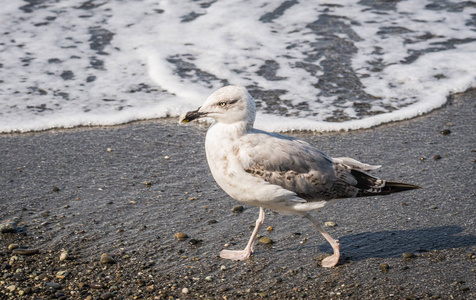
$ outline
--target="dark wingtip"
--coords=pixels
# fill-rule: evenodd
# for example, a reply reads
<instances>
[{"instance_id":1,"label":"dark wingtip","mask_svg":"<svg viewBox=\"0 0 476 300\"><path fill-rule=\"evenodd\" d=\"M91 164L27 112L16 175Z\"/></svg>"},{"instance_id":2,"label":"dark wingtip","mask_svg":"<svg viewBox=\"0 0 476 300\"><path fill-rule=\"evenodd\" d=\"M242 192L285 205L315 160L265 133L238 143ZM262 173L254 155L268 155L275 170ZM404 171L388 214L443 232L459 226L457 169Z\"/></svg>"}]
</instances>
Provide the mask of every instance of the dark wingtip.
<instances>
[{"instance_id":1,"label":"dark wingtip","mask_svg":"<svg viewBox=\"0 0 476 300\"><path fill-rule=\"evenodd\" d=\"M409 190L416 189L421 189L422 187L416 185L408 184L404 183L387 181L385 185L387 187L394 188L399 191Z\"/></svg>"}]
</instances>

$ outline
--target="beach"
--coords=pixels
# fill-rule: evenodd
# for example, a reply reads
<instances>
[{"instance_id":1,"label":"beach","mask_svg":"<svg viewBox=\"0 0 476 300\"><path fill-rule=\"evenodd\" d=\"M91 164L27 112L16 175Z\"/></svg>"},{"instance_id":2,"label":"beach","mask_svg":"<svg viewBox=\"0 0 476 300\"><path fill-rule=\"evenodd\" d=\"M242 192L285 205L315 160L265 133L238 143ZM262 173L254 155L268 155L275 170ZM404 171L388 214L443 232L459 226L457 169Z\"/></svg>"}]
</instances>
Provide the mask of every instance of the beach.
<instances>
[{"instance_id":1,"label":"beach","mask_svg":"<svg viewBox=\"0 0 476 300\"><path fill-rule=\"evenodd\" d=\"M321 222L335 222L327 231L342 244L343 257L338 267L327 269L320 267L320 260L331 252L330 246L308 221L299 217L279 214L268 210L261 236L271 239L271 244L256 243L254 255L247 261L239 262L221 259L218 255L223 248L239 249L245 246L258 214L258 208L246 206L240 212L239 203L227 196L215 183L208 169L203 145L208 124L177 125L177 119L158 119L115 126L85 127L0 135L0 222L5 230L0 235L0 256L2 271L0 282L0 299L9 299L328 299L476 299L476 188L476 136L476 89L450 96L446 106L420 117L363 130L330 133L292 132L287 134L303 139L333 157L348 156L370 164L383 165L374 174L385 179L420 185L422 189L380 197L345 199L314 214ZM175 238L177 233L186 234L180 239Z\"/></svg>"}]
</instances>

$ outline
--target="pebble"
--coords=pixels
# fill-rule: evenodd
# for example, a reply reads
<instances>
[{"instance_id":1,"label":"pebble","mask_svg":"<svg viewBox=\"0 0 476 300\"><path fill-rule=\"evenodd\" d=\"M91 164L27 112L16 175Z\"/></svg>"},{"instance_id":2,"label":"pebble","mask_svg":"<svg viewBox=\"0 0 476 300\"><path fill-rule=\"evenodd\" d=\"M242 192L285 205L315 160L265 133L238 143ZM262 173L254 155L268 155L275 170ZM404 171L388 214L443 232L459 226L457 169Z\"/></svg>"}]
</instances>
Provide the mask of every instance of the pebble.
<instances>
[{"instance_id":1,"label":"pebble","mask_svg":"<svg viewBox=\"0 0 476 300\"><path fill-rule=\"evenodd\" d=\"M180 240L178 241L183 241L187 239L188 237L188 235L184 233L180 232L178 232L174 234L175 239Z\"/></svg>"},{"instance_id":2,"label":"pebble","mask_svg":"<svg viewBox=\"0 0 476 300\"><path fill-rule=\"evenodd\" d=\"M209 224L209 225L217 223L217 220L211 219L213 220L209 220L208 219L207 224Z\"/></svg>"},{"instance_id":3,"label":"pebble","mask_svg":"<svg viewBox=\"0 0 476 300\"><path fill-rule=\"evenodd\" d=\"M196 245L202 243L202 240L195 239L191 239L189 242L190 245Z\"/></svg>"},{"instance_id":4,"label":"pebble","mask_svg":"<svg viewBox=\"0 0 476 300\"><path fill-rule=\"evenodd\" d=\"M17 244L11 244L8 246L8 250L13 251L15 249L19 248L19 245Z\"/></svg>"},{"instance_id":5,"label":"pebble","mask_svg":"<svg viewBox=\"0 0 476 300\"><path fill-rule=\"evenodd\" d=\"M244 211L244 207L240 205L233 207L232 210L233 213L240 213Z\"/></svg>"},{"instance_id":6,"label":"pebble","mask_svg":"<svg viewBox=\"0 0 476 300\"><path fill-rule=\"evenodd\" d=\"M183 288L182 291L183 294L188 294L189 293L189 289L187 288Z\"/></svg>"},{"instance_id":7,"label":"pebble","mask_svg":"<svg viewBox=\"0 0 476 300\"><path fill-rule=\"evenodd\" d=\"M145 182L141 182L147 187L150 188L152 186L152 182L148 181L143 181Z\"/></svg>"},{"instance_id":8,"label":"pebble","mask_svg":"<svg viewBox=\"0 0 476 300\"><path fill-rule=\"evenodd\" d=\"M107 292L101 295L101 299L105 300L110 299L112 299L114 297L112 293Z\"/></svg>"},{"instance_id":9,"label":"pebble","mask_svg":"<svg viewBox=\"0 0 476 300\"><path fill-rule=\"evenodd\" d=\"M327 221L329 222L325 222L325 226L328 227L334 227L338 225L336 223L332 221Z\"/></svg>"},{"instance_id":10,"label":"pebble","mask_svg":"<svg viewBox=\"0 0 476 300\"><path fill-rule=\"evenodd\" d=\"M268 226L266 230L269 232L272 232L273 231L273 227L272 226Z\"/></svg>"},{"instance_id":11,"label":"pebble","mask_svg":"<svg viewBox=\"0 0 476 300\"><path fill-rule=\"evenodd\" d=\"M47 282L46 285L46 287L50 289L57 290L62 289L62 285L57 283L51 282Z\"/></svg>"},{"instance_id":12,"label":"pebble","mask_svg":"<svg viewBox=\"0 0 476 300\"><path fill-rule=\"evenodd\" d=\"M262 237L259 239L259 243L264 244L272 244L273 242L270 238L266 237Z\"/></svg>"},{"instance_id":13,"label":"pebble","mask_svg":"<svg viewBox=\"0 0 476 300\"><path fill-rule=\"evenodd\" d=\"M442 157L439 155L434 155L433 158L433 160L440 160Z\"/></svg>"},{"instance_id":14,"label":"pebble","mask_svg":"<svg viewBox=\"0 0 476 300\"><path fill-rule=\"evenodd\" d=\"M7 286L6 289L11 292L15 291L16 287L15 285L9 285L11 286Z\"/></svg>"},{"instance_id":15,"label":"pebble","mask_svg":"<svg viewBox=\"0 0 476 300\"><path fill-rule=\"evenodd\" d=\"M58 271L56 274L56 278L60 279L64 279L65 278L69 275L69 272L66 270L61 270L63 271Z\"/></svg>"},{"instance_id":16,"label":"pebble","mask_svg":"<svg viewBox=\"0 0 476 300\"><path fill-rule=\"evenodd\" d=\"M17 228L17 223L15 222L5 222L0 224L0 232L3 233L12 233L16 232Z\"/></svg>"},{"instance_id":17,"label":"pebble","mask_svg":"<svg viewBox=\"0 0 476 300\"><path fill-rule=\"evenodd\" d=\"M225 271L227 269L225 265L223 265L219 268L223 271Z\"/></svg>"},{"instance_id":18,"label":"pebble","mask_svg":"<svg viewBox=\"0 0 476 300\"><path fill-rule=\"evenodd\" d=\"M95 282L91 283L90 287L93 289L101 289L105 288L105 285L102 283Z\"/></svg>"},{"instance_id":19,"label":"pebble","mask_svg":"<svg viewBox=\"0 0 476 300\"><path fill-rule=\"evenodd\" d=\"M149 285L151 286L147 286L146 290L149 292L153 292L155 289L154 285Z\"/></svg>"},{"instance_id":20,"label":"pebble","mask_svg":"<svg viewBox=\"0 0 476 300\"><path fill-rule=\"evenodd\" d=\"M69 255L67 251L62 251L60 255L60 259L59 257L60 261L62 261L67 260L69 257Z\"/></svg>"},{"instance_id":21,"label":"pebble","mask_svg":"<svg viewBox=\"0 0 476 300\"><path fill-rule=\"evenodd\" d=\"M82 282L79 282L78 284L78 288L80 288L80 289L86 286L86 283Z\"/></svg>"},{"instance_id":22,"label":"pebble","mask_svg":"<svg viewBox=\"0 0 476 300\"><path fill-rule=\"evenodd\" d=\"M410 259L415 258L415 254L410 252L406 252L402 254L402 256L403 260L407 260Z\"/></svg>"},{"instance_id":23,"label":"pebble","mask_svg":"<svg viewBox=\"0 0 476 300\"><path fill-rule=\"evenodd\" d=\"M54 186L52 190L54 192L59 192L60 190L60 188L56 186Z\"/></svg>"},{"instance_id":24,"label":"pebble","mask_svg":"<svg viewBox=\"0 0 476 300\"><path fill-rule=\"evenodd\" d=\"M211 282L213 279L211 276L207 276L206 278L205 276L205 281Z\"/></svg>"},{"instance_id":25,"label":"pebble","mask_svg":"<svg viewBox=\"0 0 476 300\"><path fill-rule=\"evenodd\" d=\"M442 129L444 130L440 131L440 134L444 135L448 135L451 134L451 130L449 129Z\"/></svg>"},{"instance_id":26,"label":"pebble","mask_svg":"<svg viewBox=\"0 0 476 300\"><path fill-rule=\"evenodd\" d=\"M383 272L388 272L388 271L390 268L390 266L386 263L381 263L379 266L380 270Z\"/></svg>"},{"instance_id":27,"label":"pebble","mask_svg":"<svg viewBox=\"0 0 476 300\"><path fill-rule=\"evenodd\" d=\"M111 257L108 253L105 253L101 255L100 259L100 263L103 264L114 264L116 263L115 259Z\"/></svg>"},{"instance_id":28,"label":"pebble","mask_svg":"<svg viewBox=\"0 0 476 300\"><path fill-rule=\"evenodd\" d=\"M107 148L106 151L110 153L111 151L112 153L112 149L111 148Z\"/></svg>"},{"instance_id":29,"label":"pebble","mask_svg":"<svg viewBox=\"0 0 476 300\"><path fill-rule=\"evenodd\" d=\"M12 251L13 254L24 255L28 256L31 255L37 254L39 253L39 249L34 248L30 249L18 248Z\"/></svg>"}]
</instances>

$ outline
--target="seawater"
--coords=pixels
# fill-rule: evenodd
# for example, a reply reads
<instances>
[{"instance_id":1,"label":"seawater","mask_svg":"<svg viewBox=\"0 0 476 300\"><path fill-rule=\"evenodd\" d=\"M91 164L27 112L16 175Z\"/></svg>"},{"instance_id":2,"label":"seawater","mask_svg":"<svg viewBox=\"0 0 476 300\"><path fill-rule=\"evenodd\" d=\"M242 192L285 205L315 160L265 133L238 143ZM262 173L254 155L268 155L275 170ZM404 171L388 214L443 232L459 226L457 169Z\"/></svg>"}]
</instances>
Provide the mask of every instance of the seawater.
<instances>
[{"instance_id":1,"label":"seawater","mask_svg":"<svg viewBox=\"0 0 476 300\"><path fill-rule=\"evenodd\" d=\"M113 125L136 120L178 116L185 111L197 108L216 89L228 84L245 85L256 99L259 110L256 127L271 131L305 130L333 131L366 128L380 124L414 117L428 112L445 104L449 95L476 86L476 7L465 1L430 1L424 0L402 1L339 0L329 1L245 1L241 0L175 1L58 1L48 0L26 1L12 0L4 2L0 11L0 132L20 132L86 125Z\"/></svg>"}]
</instances>

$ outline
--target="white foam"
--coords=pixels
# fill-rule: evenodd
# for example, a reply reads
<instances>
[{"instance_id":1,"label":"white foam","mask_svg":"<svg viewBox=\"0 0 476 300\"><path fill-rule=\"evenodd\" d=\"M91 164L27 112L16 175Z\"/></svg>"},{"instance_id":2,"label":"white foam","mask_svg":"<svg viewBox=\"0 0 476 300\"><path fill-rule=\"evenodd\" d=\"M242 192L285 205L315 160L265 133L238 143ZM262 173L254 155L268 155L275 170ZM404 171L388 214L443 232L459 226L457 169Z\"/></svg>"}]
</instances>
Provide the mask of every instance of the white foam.
<instances>
[{"instance_id":1,"label":"white foam","mask_svg":"<svg viewBox=\"0 0 476 300\"><path fill-rule=\"evenodd\" d=\"M179 115L185 111L198 107L210 93L223 85L223 79L232 84L257 86L263 90L285 90L280 100L287 100L292 104L307 103L311 113L288 107L288 113L299 118L259 113L257 127L275 131L298 130L344 130L370 127L383 123L410 118L430 111L445 104L448 95L475 86L475 43L464 43L448 49L423 54L414 61L405 63L411 52L440 47L448 40L474 38L474 32L468 22L476 9L468 7L458 12L424 9L429 2L424 0L398 2L396 11L388 10L383 14L353 1L328 1L326 6L303 0L284 11L283 15L267 23L260 22L260 17L275 10L281 3L244 2L239 0L213 2L209 7L198 1L111 1L90 10L74 8L70 2L44 3L45 8L36 8L31 14L19 10L20 3L9 1L0 12L3 34L0 38L1 63L0 74L0 132L40 130L55 127L69 127L81 125L111 125L135 120ZM368 117L358 116L353 100L336 104L336 97L322 94L315 86L323 72L319 70L314 76L294 64L306 60L306 54L316 51L310 44L320 38L306 26L325 14L335 16L350 27L361 40L356 40L346 32L335 32L339 38L352 41L358 52L352 57L352 67L359 76L365 92L377 98L369 102L369 111L383 113ZM90 47L90 28L102 28L114 33L111 43L104 48L105 56ZM206 80L192 71L184 78L180 77L170 58L182 60L209 74ZM257 73L267 60L273 60L280 66L275 75L282 80L268 80ZM334 116L336 109L341 111L353 120L338 123L326 122L327 118ZM399 27L408 29L405 33L383 35L376 33L386 27ZM104 69L92 68L92 58L104 61ZM60 75L66 71L73 71L74 77L65 81ZM190 22L183 22L191 13L202 14ZM372 63L379 59L382 71L376 72ZM319 66L327 57L322 57L313 63ZM94 82L86 82L88 76L97 76ZM424 35L433 35L430 39L418 38ZM62 62L47 62L54 58Z\"/></svg>"}]
</instances>

